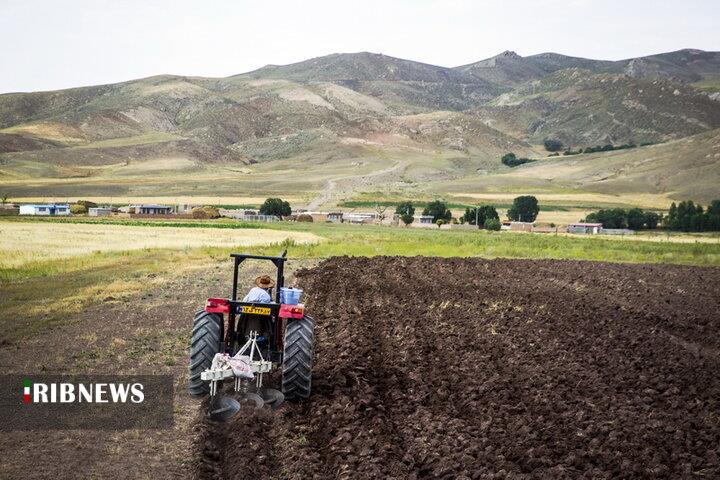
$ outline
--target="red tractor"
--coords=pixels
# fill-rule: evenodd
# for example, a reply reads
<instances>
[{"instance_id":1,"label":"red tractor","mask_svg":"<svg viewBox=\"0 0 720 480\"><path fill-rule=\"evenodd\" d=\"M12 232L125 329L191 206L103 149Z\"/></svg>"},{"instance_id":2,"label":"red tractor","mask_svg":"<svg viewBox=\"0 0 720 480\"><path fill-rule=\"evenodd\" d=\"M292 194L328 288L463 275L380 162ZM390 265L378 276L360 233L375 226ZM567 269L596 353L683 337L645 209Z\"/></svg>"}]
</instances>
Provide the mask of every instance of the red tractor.
<instances>
[{"instance_id":1,"label":"red tractor","mask_svg":"<svg viewBox=\"0 0 720 480\"><path fill-rule=\"evenodd\" d=\"M314 342L314 320L305 313L304 304L285 304L281 302L281 293L288 293L288 289L284 289L284 265L287 259L285 251L278 257L243 254L231 254L234 261L232 292L231 298L209 298L203 310L199 311L194 317L191 342L188 389L193 396L214 395L217 391L217 384L234 375L225 371L223 376L213 369L213 361L218 353L226 354L230 357L249 354L249 363L258 380L255 387L262 388L262 374L281 368L281 398L270 396L276 404L284 399L295 400L307 399L310 395ZM248 259L271 261L277 269L277 278L273 301L266 303L238 301L238 273L241 263ZM236 390L247 391L236 377ZM271 288L268 293L273 296Z\"/></svg>"}]
</instances>

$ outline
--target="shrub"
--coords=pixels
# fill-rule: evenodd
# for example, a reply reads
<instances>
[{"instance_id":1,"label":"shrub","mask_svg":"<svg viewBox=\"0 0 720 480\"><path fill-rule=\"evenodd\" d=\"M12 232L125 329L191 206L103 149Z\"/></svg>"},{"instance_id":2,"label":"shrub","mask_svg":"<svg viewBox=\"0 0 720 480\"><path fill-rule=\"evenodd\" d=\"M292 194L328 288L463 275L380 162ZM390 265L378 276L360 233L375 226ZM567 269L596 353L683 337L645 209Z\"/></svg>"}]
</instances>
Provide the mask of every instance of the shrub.
<instances>
[{"instance_id":1,"label":"shrub","mask_svg":"<svg viewBox=\"0 0 720 480\"><path fill-rule=\"evenodd\" d=\"M544 146L546 150L551 152L555 152L559 151L563 149L563 145L561 141L557 139L554 139L548 138L544 140Z\"/></svg>"},{"instance_id":2,"label":"shrub","mask_svg":"<svg viewBox=\"0 0 720 480\"><path fill-rule=\"evenodd\" d=\"M496 218L487 218L484 223L484 225L485 229L493 231L497 231L501 230L501 222Z\"/></svg>"},{"instance_id":3,"label":"shrub","mask_svg":"<svg viewBox=\"0 0 720 480\"><path fill-rule=\"evenodd\" d=\"M534 222L539 212L539 205L536 197L532 196L519 196L514 199L513 204L507 213L509 220L527 222Z\"/></svg>"},{"instance_id":4,"label":"shrub","mask_svg":"<svg viewBox=\"0 0 720 480\"><path fill-rule=\"evenodd\" d=\"M414 216L411 214L403 214L400 216L400 220L407 226L414 222Z\"/></svg>"},{"instance_id":5,"label":"shrub","mask_svg":"<svg viewBox=\"0 0 720 480\"><path fill-rule=\"evenodd\" d=\"M81 200L75 203L82 205L87 209L92 208L96 208L98 207L97 203L89 201Z\"/></svg>"},{"instance_id":6,"label":"shrub","mask_svg":"<svg viewBox=\"0 0 720 480\"><path fill-rule=\"evenodd\" d=\"M512 162L516 160L517 158L515 154L511 152L502 156L501 159L502 163L507 165L508 163L506 162Z\"/></svg>"},{"instance_id":7,"label":"shrub","mask_svg":"<svg viewBox=\"0 0 720 480\"><path fill-rule=\"evenodd\" d=\"M204 206L202 207L197 207L193 208L191 212L192 218L197 219L213 219L221 217L219 211L216 207L210 206Z\"/></svg>"},{"instance_id":8,"label":"shrub","mask_svg":"<svg viewBox=\"0 0 720 480\"><path fill-rule=\"evenodd\" d=\"M84 205L78 203L70 205L70 211L72 215L87 214L88 212L88 208Z\"/></svg>"},{"instance_id":9,"label":"shrub","mask_svg":"<svg viewBox=\"0 0 720 480\"><path fill-rule=\"evenodd\" d=\"M500 161L505 165L510 167L514 167L522 164L532 162L533 160L526 158L517 158L514 153L509 153L502 156Z\"/></svg>"},{"instance_id":10,"label":"shrub","mask_svg":"<svg viewBox=\"0 0 720 480\"><path fill-rule=\"evenodd\" d=\"M291 208L288 202L283 200L279 198L267 198L259 210L259 213L263 215L273 215L282 218L283 216L287 216L291 214Z\"/></svg>"},{"instance_id":11,"label":"shrub","mask_svg":"<svg viewBox=\"0 0 720 480\"><path fill-rule=\"evenodd\" d=\"M308 214L303 214L305 213L298 215L296 219L297 222L306 222L311 223L314 221L312 216Z\"/></svg>"}]
</instances>

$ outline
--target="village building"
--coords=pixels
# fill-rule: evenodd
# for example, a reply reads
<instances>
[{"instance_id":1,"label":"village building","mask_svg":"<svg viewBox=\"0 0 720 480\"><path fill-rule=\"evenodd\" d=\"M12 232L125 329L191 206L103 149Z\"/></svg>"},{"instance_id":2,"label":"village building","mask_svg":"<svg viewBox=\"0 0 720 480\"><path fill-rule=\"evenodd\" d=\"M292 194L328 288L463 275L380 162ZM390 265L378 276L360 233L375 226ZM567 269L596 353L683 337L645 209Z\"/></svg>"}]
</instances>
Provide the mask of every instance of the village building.
<instances>
[{"instance_id":1,"label":"village building","mask_svg":"<svg viewBox=\"0 0 720 480\"><path fill-rule=\"evenodd\" d=\"M70 216L70 208L68 204L30 204L28 205L21 205L19 208L19 215L51 216Z\"/></svg>"},{"instance_id":2,"label":"village building","mask_svg":"<svg viewBox=\"0 0 720 480\"><path fill-rule=\"evenodd\" d=\"M271 215L265 215L257 214L257 211L250 210L228 209L220 209L219 212L222 217L231 218L242 221L250 221L270 223L278 222L281 220L277 216Z\"/></svg>"},{"instance_id":3,"label":"village building","mask_svg":"<svg viewBox=\"0 0 720 480\"><path fill-rule=\"evenodd\" d=\"M108 216L112 215L113 212L111 207L92 207L88 209L88 216L100 217L103 216Z\"/></svg>"},{"instance_id":4,"label":"village building","mask_svg":"<svg viewBox=\"0 0 720 480\"><path fill-rule=\"evenodd\" d=\"M602 223L592 223L579 222L567 225L567 232L575 234L600 234L603 226Z\"/></svg>"},{"instance_id":5,"label":"village building","mask_svg":"<svg viewBox=\"0 0 720 480\"><path fill-rule=\"evenodd\" d=\"M433 216L425 215L417 215L415 216L414 217L414 224L423 225L433 225Z\"/></svg>"},{"instance_id":6,"label":"village building","mask_svg":"<svg viewBox=\"0 0 720 480\"><path fill-rule=\"evenodd\" d=\"M19 205L14 203L0 203L0 216L4 216L19 215Z\"/></svg>"},{"instance_id":7,"label":"village building","mask_svg":"<svg viewBox=\"0 0 720 480\"><path fill-rule=\"evenodd\" d=\"M327 214L327 221L333 223L342 223L343 221L343 213L341 212L331 212Z\"/></svg>"},{"instance_id":8,"label":"village building","mask_svg":"<svg viewBox=\"0 0 720 480\"><path fill-rule=\"evenodd\" d=\"M170 206L154 204L144 204L142 205L131 205L129 208L129 213L132 213L142 215L169 215L174 213L174 208Z\"/></svg>"},{"instance_id":9,"label":"village building","mask_svg":"<svg viewBox=\"0 0 720 480\"><path fill-rule=\"evenodd\" d=\"M528 222L510 221L509 224L509 230L519 232L532 232L534 224L533 222Z\"/></svg>"},{"instance_id":10,"label":"village building","mask_svg":"<svg viewBox=\"0 0 720 480\"><path fill-rule=\"evenodd\" d=\"M360 224L373 223L377 216L376 214L372 213L364 213L358 212L356 213L348 213L343 215L343 222L354 224Z\"/></svg>"}]
</instances>

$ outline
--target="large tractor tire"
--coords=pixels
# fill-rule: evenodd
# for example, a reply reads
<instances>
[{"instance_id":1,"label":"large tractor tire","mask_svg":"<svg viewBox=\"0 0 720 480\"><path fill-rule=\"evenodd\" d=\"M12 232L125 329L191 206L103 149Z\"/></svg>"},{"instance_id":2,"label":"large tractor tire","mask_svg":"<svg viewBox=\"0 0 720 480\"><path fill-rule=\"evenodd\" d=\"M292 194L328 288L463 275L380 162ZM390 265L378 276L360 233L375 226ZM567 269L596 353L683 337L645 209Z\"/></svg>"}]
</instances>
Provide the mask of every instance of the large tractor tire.
<instances>
[{"instance_id":1,"label":"large tractor tire","mask_svg":"<svg viewBox=\"0 0 720 480\"><path fill-rule=\"evenodd\" d=\"M200 311L195 314L193 325L190 349L190 359L189 368L188 387L190 394L197 397L209 394L209 384L201 379L201 373L211 367L214 356L220 351L220 347L223 336L223 319L222 315L215 313L208 313L204 311Z\"/></svg>"},{"instance_id":2,"label":"large tractor tire","mask_svg":"<svg viewBox=\"0 0 720 480\"><path fill-rule=\"evenodd\" d=\"M307 399L310 395L314 345L314 320L307 315L300 319L289 319L285 334L282 370L282 392L287 400L298 400Z\"/></svg>"}]
</instances>

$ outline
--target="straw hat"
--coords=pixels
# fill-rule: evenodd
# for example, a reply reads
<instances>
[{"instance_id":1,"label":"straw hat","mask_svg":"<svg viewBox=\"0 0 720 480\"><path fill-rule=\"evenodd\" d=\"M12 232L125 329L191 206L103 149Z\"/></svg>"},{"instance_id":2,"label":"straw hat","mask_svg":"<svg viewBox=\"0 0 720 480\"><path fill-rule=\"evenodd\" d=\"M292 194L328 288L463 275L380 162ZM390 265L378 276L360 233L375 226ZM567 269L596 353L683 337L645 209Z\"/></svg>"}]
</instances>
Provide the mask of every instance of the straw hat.
<instances>
[{"instance_id":1,"label":"straw hat","mask_svg":"<svg viewBox=\"0 0 720 480\"><path fill-rule=\"evenodd\" d=\"M275 286L275 282L269 276L265 275L256 278L255 281L256 286L264 289L271 288Z\"/></svg>"}]
</instances>

